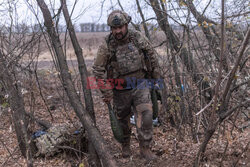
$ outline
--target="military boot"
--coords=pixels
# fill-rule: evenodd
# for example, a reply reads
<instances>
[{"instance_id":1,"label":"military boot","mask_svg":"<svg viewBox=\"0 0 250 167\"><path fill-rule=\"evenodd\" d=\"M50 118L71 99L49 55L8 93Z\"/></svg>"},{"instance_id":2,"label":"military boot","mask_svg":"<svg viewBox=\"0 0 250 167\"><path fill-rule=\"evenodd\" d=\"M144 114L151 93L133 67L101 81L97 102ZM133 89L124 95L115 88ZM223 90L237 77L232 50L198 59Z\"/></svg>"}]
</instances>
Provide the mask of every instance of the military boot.
<instances>
[{"instance_id":1,"label":"military boot","mask_svg":"<svg viewBox=\"0 0 250 167\"><path fill-rule=\"evenodd\" d=\"M148 161L152 161L156 159L158 157L151 151L149 146L144 146L144 145L140 143L140 152L141 156L147 160Z\"/></svg>"},{"instance_id":2,"label":"military boot","mask_svg":"<svg viewBox=\"0 0 250 167\"><path fill-rule=\"evenodd\" d=\"M127 158L130 157L131 154L130 143L122 143L122 156L123 158Z\"/></svg>"}]
</instances>

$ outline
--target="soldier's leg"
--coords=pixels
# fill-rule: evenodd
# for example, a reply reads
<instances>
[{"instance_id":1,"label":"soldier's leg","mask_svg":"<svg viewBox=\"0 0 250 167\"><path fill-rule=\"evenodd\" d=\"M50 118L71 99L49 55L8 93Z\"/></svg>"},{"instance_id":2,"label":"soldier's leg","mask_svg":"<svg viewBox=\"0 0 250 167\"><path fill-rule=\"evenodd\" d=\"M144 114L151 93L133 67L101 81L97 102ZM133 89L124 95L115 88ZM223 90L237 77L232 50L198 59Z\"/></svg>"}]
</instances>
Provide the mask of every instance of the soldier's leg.
<instances>
[{"instance_id":1,"label":"soldier's leg","mask_svg":"<svg viewBox=\"0 0 250 167\"><path fill-rule=\"evenodd\" d=\"M150 93L149 89L142 89L144 90L137 89L134 94L133 97L133 103L136 109L135 115L136 119L136 124L138 136L140 147L140 151L142 156L148 160L152 160L156 158L156 156L151 152L150 148L150 144L152 140L153 133L152 118L153 111L152 110L152 105L151 100Z\"/></svg>"},{"instance_id":2,"label":"soldier's leg","mask_svg":"<svg viewBox=\"0 0 250 167\"><path fill-rule=\"evenodd\" d=\"M136 120L136 124L138 136L139 141L144 144L147 145L149 145L152 139L153 130L152 127L152 106L150 94L149 89L136 89L133 95L133 104L136 110L135 113Z\"/></svg>"},{"instance_id":3,"label":"soldier's leg","mask_svg":"<svg viewBox=\"0 0 250 167\"><path fill-rule=\"evenodd\" d=\"M123 157L127 157L131 154L130 147L131 125L130 127L130 123L131 107L132 100L131 97L131 93L128 91L123 92L121 91L114 91L114 106L117 118L123 130L123 140L124 138L122 145L122 155Z\"/></svg>"},{"instance_id":4,"label":"soldier's leg","mask_svg":"<svg viewBox=\"0 0 250 167\"><path fill-rule=\"evenodd\" d=\"M138 136L139 141L144 145L150 145L150 144L152 140L153 131L152 126L152 105L149 103L142 103L136 106L135 119L136 117L136 124Z\"/></svg>"}]
</instances>

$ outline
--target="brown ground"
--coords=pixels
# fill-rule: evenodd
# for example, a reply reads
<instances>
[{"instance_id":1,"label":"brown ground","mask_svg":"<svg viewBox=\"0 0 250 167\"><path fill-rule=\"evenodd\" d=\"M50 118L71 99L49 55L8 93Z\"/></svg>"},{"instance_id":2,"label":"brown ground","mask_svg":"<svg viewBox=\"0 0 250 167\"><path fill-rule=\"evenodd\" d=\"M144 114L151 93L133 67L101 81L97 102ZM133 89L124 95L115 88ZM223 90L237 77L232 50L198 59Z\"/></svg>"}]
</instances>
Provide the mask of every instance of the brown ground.
<instances>
[{"instance_id":1,"label":"brown ground","mask_svg":"<svg viewBox=\"0 0 250 167\"><path fill-rule=\"evenodd\" d=\"M153 150L158 156L157 161L149 163L139 157L138 141L136 139L136 134L135 127L133 127L132 143L131 147L133 152L131 157L127 159L121 158L121 149L119 144L113 137L110 125L107 108L101 99L98 91L93 91L93 95L95 106L95 112L97 121L97 125L111 151L111 153L121 167L129 167L133 166L138 167L150 166L155 167L173 167L191 166L200 144L194 143L188 135L185 135L184 141L180 141L177 139L176 130L168 124L164 124L159 127L154 127L154 135ZM210 143L206 152L206 157L203 163L203 166L218 166L224 151L226 141L229 140L229 149L227 150L224 162L223 161L224 166L232 166L232 164L240 155L247 142L249 141L249 129L242 132L236 131L233 132L234 139L228 134L213 135L214 137ZM41 83L44 90L46 89L50 91L43 92L45 97L54 96L51 98L47 98L47 102L49 106L53 105L57 108L51 112L53 113L54 121L52 121L41 99L37 98L35 109L35 115L40 118L48 120L54 124L59 124L67 122L70 123L70 119L74 122L79 122L69 105L64 109L59 97L57 88L59 83L53 78L54 74L47 74L43 69L39 75L41 75ZM0 121L0 163L4 166L25 166L25 160L20 156L20 152L18 149L14 129L9 111L1 112ZM34 160L34 166L71 166L71 165L79 162L79 160L63 153L60 153L55 156L50 158L44 158L40 157ZM240 157L239 166L246 166L249 161L249 150ZM87 167L86 158L82 158L81 160ZM35 125L32 129L38 128Z\"/></svg>"},{"instance_id":2,"label":"brown ground","mask_svg":"<svg viewBox=\"0 0 250 167\"><path fill-rule=\"evenodd\" d=\"M138 141L136 139L136 131L134 126L133 128L132 143L131 147L133 152L131 157L126 159L121 157L121 149L119 144L114 138L111 130L107 108L105 104L101 100L99 92L93 90L93 95L97 125L106 142L109 147L114 158L116 160L120 167L177 167L192 166L196 154L201 143L195 143L188 134L190 135L189 128L186 128L186 133L183 134L185 140L181 141L177 138L176 129L172 128L169 123L165 123L158 127L154 127L154 140L152 149L158 156L157 161L149 163L139 157ZM38 74L40 78L40 83L42 86L42 90L48 106L55 106L55 110L52 111L54 122L47 111L44 103L40 98L37 86L32 89L34 94L35 100L33 110L37 118L45 119L55 124L78 122L78 120L70 106L64 105L67 99L63 93L55 71L51 70L53 65L50 61L51 59L50 55L45 51L39 60L39 69ZM209 144L202 165L203 167L219 166L227 142L228 140L229 144L222 166L231 166L238 159L240 159L238 166L249 166L250 156L249 148L245 153L241 155L243 149L249 141L249 127L243 131L235 130L234 129L232 137L227 131L225 133L215 134ZM25 166L25 159L21 157L20 152L17 146L17 142L13 125L11 119L10 111L7 109L0 109L0 162L1 166ZM34 161L34 166L59 167L69 167L80 162L83 162L84 166L88 166L86 162L86 156L79 159L75 157L74 158L63 152L49 158L37 157ZM89 70L93 62L93 58L96 53L97 46L100 42L99 38L104 36L106 34L100 34L96 36L93 34L78 34L84 36L84 40L81 36L80 41L84 49L85 60ZM72 67L76 67L76 62L70 47L68 57L68 58L74 60L68 62ZM80 84L78 74L73 77L77 88L79 91ZM28 105L31 100L32 99L26 98L27 110L30 111L30 105ZM32 125L31 129L37 129L38 127L33 124ZM29 97L31 90L28 90L28 93L24 97ZM200 142L203 140L200 135ZM229 130L229 125L225 127ZM90 47L94 45L96 47Z\"/></svg>"}]
</instances>

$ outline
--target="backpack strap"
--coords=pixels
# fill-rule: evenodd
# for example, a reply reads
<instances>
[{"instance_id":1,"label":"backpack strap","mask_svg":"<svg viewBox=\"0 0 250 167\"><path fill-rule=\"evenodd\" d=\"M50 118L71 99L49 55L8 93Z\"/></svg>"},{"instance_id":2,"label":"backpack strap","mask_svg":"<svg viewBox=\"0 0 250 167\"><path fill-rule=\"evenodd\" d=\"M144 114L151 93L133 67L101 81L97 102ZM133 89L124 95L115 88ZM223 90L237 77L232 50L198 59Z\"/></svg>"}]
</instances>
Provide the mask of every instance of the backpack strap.
<instances>
[{"instance_id":1,"label":"backpack strap","mask_svg":"<svg viewBox=\"0 0 250 167\"><path fill-rule=\"evenodd\" d=\"M141 53L142 53L144 57L144 60L148 75L150 76L151 71L152 73L151 61L149 55L148 57L148 53L147 50L140 45L137 37L135 36L137 36L136 32L132 31L132 34L130 35L130 39L134 44L138 50L140 54Z\"/></svg>"},{"instance_id":2,"label":"backpack strap","mask_svg":"<svg viewBox=\"0 0 250 167\"><path fill-rule=\"evenodd\" d=\"M111 64L112 61L116 61L116 51L113 46L113 49L111 46L111 41L113 40L112 37L112 33L110 33L105 39L108 49L108 50L110 54L110 56L108 58L107 64L105 68L106 68L107 72L107 78L110 79L108 78L113 78L113 68Z\"/></svg>"}]
</instances>

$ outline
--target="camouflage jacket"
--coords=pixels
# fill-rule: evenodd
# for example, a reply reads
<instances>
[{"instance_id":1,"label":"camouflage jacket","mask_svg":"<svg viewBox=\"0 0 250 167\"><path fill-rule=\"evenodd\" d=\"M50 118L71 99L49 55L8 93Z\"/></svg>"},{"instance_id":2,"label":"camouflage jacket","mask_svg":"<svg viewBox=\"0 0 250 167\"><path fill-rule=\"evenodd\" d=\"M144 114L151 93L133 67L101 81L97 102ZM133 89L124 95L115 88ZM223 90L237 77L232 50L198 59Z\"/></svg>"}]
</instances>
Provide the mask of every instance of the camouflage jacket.
<instances>
[{"instance_id":1,"label":"camouflage jacket","mask_svg":"<svg viewBox=\"0 0 250 167\"><path fill-rule=\"evenodd\" d=\"M159 64L157 58L157 54L151 44L148 40L143 34L138 31L128 29L128 36L126 40L122 42L117 41L111 34L107 36L99 48L97 53L97 57L95 59L93 67L93 73L97 79L106 79L107 75L108 67L111 65L113 68L113 78L119 78L130 77L134 77L138 78L138 70L143 71L143 74L139 74L140 77L144 77L147 72L151 77L156 79L160 77ZM105 94L108 90L100 90ZM126 50L130 50L134 52L126 52ZM149 61L145 61L145 55ZM112 61L113 57L115 57L115 61ZM141 56L141 61L140 59Z\"/></svg>"}]
</instances>

